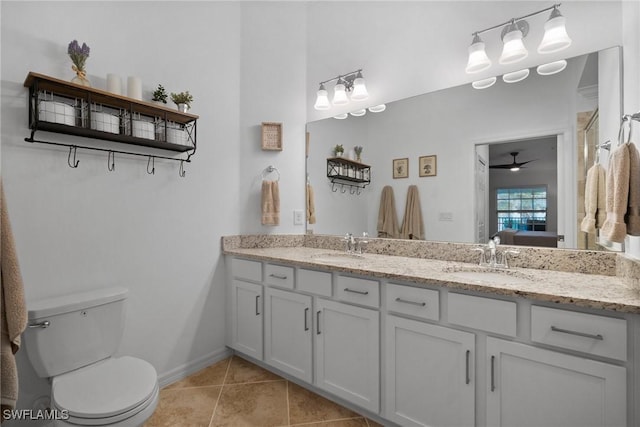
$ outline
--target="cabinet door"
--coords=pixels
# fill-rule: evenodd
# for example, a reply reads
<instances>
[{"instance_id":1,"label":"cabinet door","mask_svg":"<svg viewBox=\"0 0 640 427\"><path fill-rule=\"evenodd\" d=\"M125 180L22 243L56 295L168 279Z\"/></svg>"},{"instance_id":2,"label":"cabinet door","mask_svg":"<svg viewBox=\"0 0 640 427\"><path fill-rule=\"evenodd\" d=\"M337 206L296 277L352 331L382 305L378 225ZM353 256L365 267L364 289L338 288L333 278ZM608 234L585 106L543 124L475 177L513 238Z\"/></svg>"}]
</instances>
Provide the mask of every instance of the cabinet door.
<instances>
[{"instance_id":1,"label":"cabinet door","mask_svg":"<svg viewBox=\"0 0 640 427\"><path fill-rule=\"evenodd\" d=\"M386 418L404 426L473 426L475 422L475 384L473 370L475 355L475 334L469 333L393 316L386 316Z\"/></svg>"},{"instance_id":2,"label":"cabinet door","mask_svg":"<svg viewBox=\"0 0 640 427\"><path fill-rule=\"evenodd\" d=\"M603 426L626 426L626 369L622 367L521 344L492 338L487 339L487 381L487 425L496 426L519 426L523 427L560 426L566 427Z\"/></svg>"},{"instance_id":3,"label":"cabinet door","mask_svg":"<svg viewBox=\"0 0 640 427\"><path fill-rule=\"evenodd\" d=\"M232 292L231 301L232 307L232 317L231 315L232 326L231 347L240 352L257 359L262 359L263 353L263 341L262 286L257 284L250 283L235 279L233 279L231 288Z\"/></svg>"},{"instance_id":4,"label":"cabinet door","mask_svg":"<svg viewBox=\"0 0 640 427\"><path fill-rule=\"evenodd\" d=\"M317 298L315 315L316 319L316 360L316 385L336 395L362 407L377 413L379 409L379 311L357 307Z\"/></svg>"},{"instance_id":5,"label":"cabinet door","mask_svg":"<svg viewBox=\"0 0 640 427\"><path fill-rule=\"evenodd\" d=\"M271 288L265 288L265 361L272 366L303 380L312 383L312 297Z\"/></svg>"}]
</instances>

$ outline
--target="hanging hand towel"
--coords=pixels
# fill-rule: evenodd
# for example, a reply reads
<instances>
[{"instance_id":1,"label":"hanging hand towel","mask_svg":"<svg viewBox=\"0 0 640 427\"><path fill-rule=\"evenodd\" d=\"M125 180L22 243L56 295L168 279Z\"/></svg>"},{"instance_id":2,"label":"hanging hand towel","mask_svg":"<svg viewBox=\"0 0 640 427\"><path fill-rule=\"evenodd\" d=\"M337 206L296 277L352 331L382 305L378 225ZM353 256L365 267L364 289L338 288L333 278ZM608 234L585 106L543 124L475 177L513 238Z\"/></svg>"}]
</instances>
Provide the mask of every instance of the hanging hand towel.
<instances>
[{"instance_id":1,"label":"hanging hand towel","mask_svg":"<svg viewBox=\"0 0 640 427\"><path fill-rule=\"evenodd\" d=\"M581 231L588 233L595 233L597 228L601 228L606 216L606 183L605 170L598 162L588 169L585 188L585 216L581 223Z\"/></svg>"},{"instance_id":2,"label":"hanging hand towel","mask_svg":"<svg viewBox=\"0 0 640 427\"><path fill-rule=\"evenodd\" d=\"M280 200L279 195L279 187L277 181L270 181L262 180L262 225L279 225Z\"/></svg>"},{"instance_id":3,"label":"hanging hand towel","mask_svg":"<svg viewBox=\"0 0 640 427\"><path fill-rule=\"evenodd\" d=\"M631 235L638 236L640 235L640 154L635 143L629 143L628 146L629 151L630 167L629 194L629 200L627 214L627 233Z\"/></svg>"},{"instance_id":4,"label":"hanging hand towel","mask_svg":"<svg viewBox=\"0 0 640 427\"><path fill-rule=\"evenodd\" d=\"M315 208L314 193L312 186L308 183L306 186L307 191L306 192L307 201L306 199L307 209L307 220L308 224L316 224Z\"/></svg>"},{"instance_id":5,"label":"hanging hand towel","mask_svg":"<svg viewBox=\"0 0 640 427\"><path fill-rule=\"evenodd\" d=\"M407 198L401 233L401 238L408 239L424 240L424 228L417 185L411 185L408 189Z\"/></svg>"},{"instance_id":6,"label":"hanging hand towel","mask_svg":"<svg viewBox=\"0 0 640 427\"><path fill-rule=\"evenodd\" d=\"M3 189L0 181L0 238L1 242L0 269L0 315L2 323L0 333L1 337L0 348L1 390L1 403L2 409L15 407L18 396L18 374L14 355L19 350L21 342L21 333L25 330L27 322L27 314L24 296L24 289L16 252L14 239L10 224Z\"/></svg>"},{"instance_id":7,"label":"hanging hand towel","mask_svg":"<svg viewBox=\"0 0 640 427\"><path fill-rule=\"evenodd\" d=\"M399 233L398 220L395 205L395 199L393 189L391 186L385 186L382 191L381 195L377 227L378 237L385 238L399 238Z\"/></svg>"},{"instance_id":8,"label":"hanging hand towel","mask_svg":"<svg viewBox=\"0 0 640 427\"><path fill-rule=\"evenodd\" d=\"M612 242L622 243L626 235L626 225L624 221L624 217L628 207L629 185L630 168L628 144L623 144L614 151L611 155L609 161L606 179L606 204L607 216L605 221L601 230L601 236Z\"/></svg>"}]
</instances>

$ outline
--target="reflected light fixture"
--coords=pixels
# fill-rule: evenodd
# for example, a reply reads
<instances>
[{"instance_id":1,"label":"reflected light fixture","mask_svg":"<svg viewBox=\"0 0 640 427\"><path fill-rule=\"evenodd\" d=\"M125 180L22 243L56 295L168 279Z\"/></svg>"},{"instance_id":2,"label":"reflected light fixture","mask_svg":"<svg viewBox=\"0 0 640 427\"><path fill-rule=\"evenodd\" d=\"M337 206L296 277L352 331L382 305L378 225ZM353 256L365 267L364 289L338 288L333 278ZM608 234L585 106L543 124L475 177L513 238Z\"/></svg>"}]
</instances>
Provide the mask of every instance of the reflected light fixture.
<instances>
[{"instance_id":1,"label":"reflected light fixture","mask_svg":"<svg viewBox=\"0 0 640 427\"><path fill-rule=\"evenodd\" d=\"M357 117L363 116L365 115L367 110L365 109L359 109L361 110L357 110L349 113L352 114L350 115Z\"/></svg>"},{"instance_id":2,"label":"reflected light fixture","mask_svg":"<svg viewBox=\"0 0 640 427\"><path fill-rule=\"evenodd\" d=\"M362 76L362 68L349 73L337 76L322 82L320 82L320 86L317 92L316 101L313 107L317 110L328 110L332 105L345 105L351 101L361 101L369 98L364 79ZM337 81L334 90L333 100L329 103L328 93L324 85L335 80ZM350 98L347 93L351 94Z\"/></svg>"},{"instance_id":3,"label":"reflected light fixture","mask_svg":"<svg viewBox=\"0 0 640 427\"><path fill-rule=\"evenodd\" d=\"M551 63L543 64L537 67L537 73L544 76L551 75L558 73L562 71L566 68L567 64L567 60L559 60Z\"/></svg>"},{"instance_id":4,"label":"reflected light fixture","mask_svg":"<svg viewBox=\"0 0 640 427\"><path fill-rule=\"evenodd\" d=\"M386 110L386 105L384 104L378 104L380 105L373 106L368 108L370 112L377 113L382 112Z\"/></svg>"},{"instance_id":5,"label":"reflected light fixture","mask_svg":"<svg viewBox=\"0 0 640 427\"><path fill-rule=\"evenodd\" d=\"M336 119L341 120L347 119L348 115L347 113L342 113L344 114L340 114L333 117Z\"/></svg>"},{"instance_id":6,"label":"reflected light fixture","mask_svg":"<svg viewBox=\"0 0 640 427\"><path fill-rule=\"evenodd\" d=\"M492 86L496 83L497 79L495 76L489 78L477 81L472 82L472 87L476 89L484 89L488 88Z\"/></svg>"},{"instance_id":7,"label":"reflected light fixture","mask_svg":"<svg viewBox=\"0 0 640 427\"><path fill-rule=\"evenodd\" d=\"M551 10L551 14L544 26L545 32L542 40L536 52L543 54L557 52L570 46L571 42L565 27L566 20L559 11L560 3L554 5L523 16L511 19L507 21L479 31L472 33L473 38L472 43L468 50L469 57L465 71L470 74L479 72L489 68L492 64L485 51L485 44L480 38L480 34L496 29L502 28L501 36L503 43L502 52L498 61L501 64L511 64L525 59L528 55L524 40L529 32L529 24L525 19L542 13Z\"/></svg>"},{"instance_id":8,"label":"reflected light fixture","mask_svg":"<svg viewBox=\"0 0 640 427\"><path fill-rule=\"evenodd\" d=\"M525 79L529 76L530 72L528 68L517 71L509 73L503 75L503 81L506 83L514 83L519 82Z\"/></svg>"}]
</instances>

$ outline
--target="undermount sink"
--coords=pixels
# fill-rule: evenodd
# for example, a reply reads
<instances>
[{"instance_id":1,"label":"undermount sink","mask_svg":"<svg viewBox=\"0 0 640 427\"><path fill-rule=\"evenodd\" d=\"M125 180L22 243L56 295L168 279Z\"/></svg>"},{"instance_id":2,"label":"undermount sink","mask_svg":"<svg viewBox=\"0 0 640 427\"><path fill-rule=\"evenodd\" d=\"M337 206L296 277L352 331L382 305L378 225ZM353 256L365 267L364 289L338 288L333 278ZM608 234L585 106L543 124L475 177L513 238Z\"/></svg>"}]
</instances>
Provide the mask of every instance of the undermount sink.
<instances>
[{"instance_id":1,"label":"undermount sink","mask_svg":"<svg viewBox=\"0 0 640 427\"><path fill-rule=\"evenodd\" d=\"M444 273L449 273L452 278L478 283L499 284L519 284L530 283L534 281L533 277L527 274L521 272L508 269L502 269L479 266L471 266L467 267L457 266L448 266L443 269Z\"/></svg>"},{"instance_id":2,"label":"undermount sink","mask_svg":"<svg viewBox=\"0 0 640 427\"><path fill-rule=\"evenodd\" d=\"M313 261L322 263L345 264L352 264L359 261L364 261L365 259L364 255L360 254L351 253L343 252L337 252L331 253L319 254L312 256Z\"/></svg>"}]
</instances>

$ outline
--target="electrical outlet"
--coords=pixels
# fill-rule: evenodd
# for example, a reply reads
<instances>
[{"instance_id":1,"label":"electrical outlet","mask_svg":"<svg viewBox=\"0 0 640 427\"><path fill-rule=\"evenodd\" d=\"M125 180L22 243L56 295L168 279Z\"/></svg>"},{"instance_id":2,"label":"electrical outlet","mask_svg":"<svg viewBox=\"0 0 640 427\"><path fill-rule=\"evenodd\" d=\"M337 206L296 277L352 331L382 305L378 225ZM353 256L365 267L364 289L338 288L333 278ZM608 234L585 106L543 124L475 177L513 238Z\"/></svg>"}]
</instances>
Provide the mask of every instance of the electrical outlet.
<instances>
[{"instance_id":1,"label":"electrical outlet","mask_svg":"<svg viewBox=\"0 0 640 427\"><path fill-rule=\"evenodd\" d=\"M294 225L304 225L304 220L303 211L301 210L293 210L293 217Z\"/></svg>"}]
</instances>

